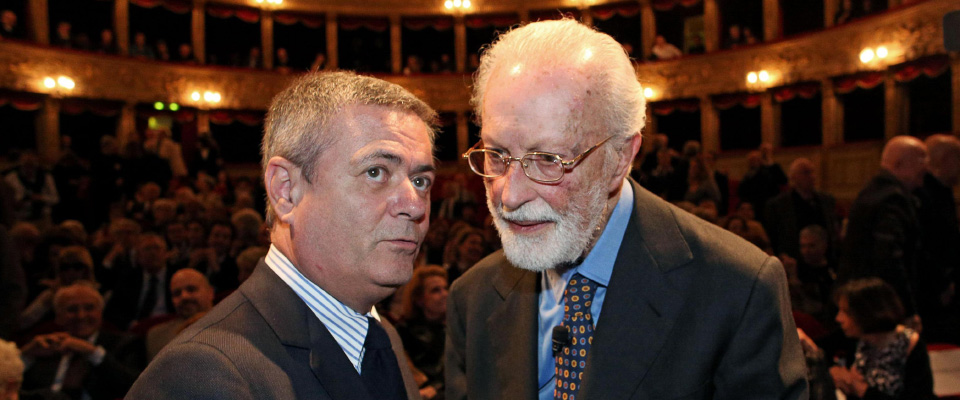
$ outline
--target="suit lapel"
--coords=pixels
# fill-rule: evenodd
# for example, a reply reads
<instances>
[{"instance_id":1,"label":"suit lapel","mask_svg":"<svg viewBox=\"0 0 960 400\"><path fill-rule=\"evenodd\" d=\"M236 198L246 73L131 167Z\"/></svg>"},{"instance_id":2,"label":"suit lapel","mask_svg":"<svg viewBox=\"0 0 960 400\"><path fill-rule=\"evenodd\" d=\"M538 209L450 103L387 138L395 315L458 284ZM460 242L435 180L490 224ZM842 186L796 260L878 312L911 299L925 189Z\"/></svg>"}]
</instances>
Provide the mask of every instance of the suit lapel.
<instances>
[{"instance_id":1,"label":"suit lapel","mask_svg":"<svg viewBox=\"0 0 960 400\"><path fill-rule=\"evenodd\" d=\"M538 274L516 268L504 262L493 282L503 301L492 313L486 322L491 339L494 353L496 357L497 381L501 382L499 398L536 398L538 389L537 368L537 339L538 303L537 288Z\"/></svg>"},{"instance_id":2,"label":"suit lapel","mask_svg":"<svg viewBox=\"0 0 960 400\"><path fill-rule=\"evenodd\" d=\"M666 279L666 271L692 261L692 254L680 232L673 213L665 202L634 184L633 189L635 194L634 209L617 257L588 359L579 398L628 399L648 372L673 328L675 321L684 301L682 294Z\"/></svg>"},{"instance_id":3,"label":"suit lapel","mask_svg":"<svg viewBox=\"0 0 960 400\"><path fill-rule=\"evenodd\" d=\"M251 302L274 332L282 345L309 351L309 367L321 385L334 400L359 399L367 399L368 395L356 370L349 362L341 347L299 296L284 282L262 260L249 278L239 289Z\"/></svg>"}]
</instances>

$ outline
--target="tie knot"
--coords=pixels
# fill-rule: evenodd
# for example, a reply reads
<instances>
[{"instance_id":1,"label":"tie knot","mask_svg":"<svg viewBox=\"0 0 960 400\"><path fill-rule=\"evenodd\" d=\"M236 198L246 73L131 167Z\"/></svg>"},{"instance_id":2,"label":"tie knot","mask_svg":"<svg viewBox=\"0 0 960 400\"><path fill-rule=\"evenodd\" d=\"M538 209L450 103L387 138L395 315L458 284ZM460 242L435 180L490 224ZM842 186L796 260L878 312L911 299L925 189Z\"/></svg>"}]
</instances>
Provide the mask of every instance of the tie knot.
<instances>
[{"instance_id":1,"label":"tie knot","mask_svg":"<svg viewBox=\"0 0 960 400\"><path fill-rule=\"evenodd\" d=\"M592 302L592 299L596 291L597 283L591 279L587 278L579 273L575 273L567 282L567 286L564 292L564 300L569 304L582 304ZM589 303L585 305L589 308Z\"/></svg>"}]
</instances>

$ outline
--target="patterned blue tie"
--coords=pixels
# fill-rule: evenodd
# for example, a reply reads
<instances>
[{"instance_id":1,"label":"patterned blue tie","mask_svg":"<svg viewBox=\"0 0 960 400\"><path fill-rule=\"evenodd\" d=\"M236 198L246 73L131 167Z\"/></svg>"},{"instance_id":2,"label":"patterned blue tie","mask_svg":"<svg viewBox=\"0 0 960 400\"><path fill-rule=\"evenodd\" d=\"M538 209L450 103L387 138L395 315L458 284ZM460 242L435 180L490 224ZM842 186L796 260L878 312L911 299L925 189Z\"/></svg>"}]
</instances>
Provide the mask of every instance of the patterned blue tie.
<instances>
[{"instance_id":1,"label":"patterned blue tie","mask_svg":"<svg viewBox=\"0 0 960 400\"><path fill-rule=\"evenodd\" d=\"M597 283L577 273L569 280L564 295L564 318L561 326L569 328L570 336L570 341L556 357L556 365L555 369L556 385L554 392L554 400L575 400L581 383L582 375L586 365L587 354L593 340L593 321L590 308L597 287Z\"/></svg>"}]
</instances>

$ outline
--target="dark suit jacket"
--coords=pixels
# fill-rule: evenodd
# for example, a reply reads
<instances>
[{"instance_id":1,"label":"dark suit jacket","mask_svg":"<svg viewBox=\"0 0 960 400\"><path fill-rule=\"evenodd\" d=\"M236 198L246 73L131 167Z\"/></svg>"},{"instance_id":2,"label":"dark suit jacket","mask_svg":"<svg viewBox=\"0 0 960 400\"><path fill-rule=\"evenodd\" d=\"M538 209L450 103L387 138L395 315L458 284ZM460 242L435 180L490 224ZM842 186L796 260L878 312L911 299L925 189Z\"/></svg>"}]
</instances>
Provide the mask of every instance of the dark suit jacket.
<instances>
[{"instance_id":1,"label":"dark suit jacket","mask_svg":"<svg viewBox=\"0 0 960 400\"><path fill-rule=\"evenodd\" d=\"M237 290L182 333L162 350L137 381L126 398L134 399L370 399L361 379L334 338L302 300L261 260L251 277ZM410 400L419 398L419 392L408 367L397 332L383 320L398 360Z\"/></svg>"},{"instance_id":2,"label":"dark suit jacket","mask_svg":"<svg viewBox=\"0 0 960 400\"><path fill-rule=\"evenodd\" d=\"M585 399L806 399L805 365L790 309L784 270L779 262L742 239L668 204L634 183L635 205L614 267L577 397ZM447 399L535 399L537 395L537 337L539 274L512 267L500 251L481 261L454 283L448 302L448 336L446 360Z\"/></svg>"},{"instance_id":3,"label":"dark suit jacket","mask_svg":"<svg viewBox=\"0 0 960 400\"><path fill-rule=\"evenodd\" d=\"M795 190L791 189L767 201L763 226L768 234L775 254L786 253L795 258L800 257L799 250L799 233L804 227L804 222L798 220L797 200L800 194L796 194ZM828 236L828 245L830 250L836 250L838 243L839 223L836 213L836 200L830 195L816 190L813 194L817 217L823 220L822 226L826 229Z\"/></svg>"},{"instance_id":4,"label":"dark suit jacket","mask_svg":"<svg viewBox=\"0 0 960 400\"><path fill-rule=\"evenodd\" d=\"M143 284L143 272L141 268L137 267L122 274L104 311L104 318L118 329L126 330L136 318L139 310L139 301ZM168 313L174 312L170 290L171 278L176 271L175 267L167 266L165 277L165 284L163 289L165 294L165 306Z\"/></svg>"},{"instance_id":5,"label":"dark suit jacket","mask_svg":"<svg viewBox=\"0 0 960 400\"><path fill-rule=\"evenodd\" d=\"M144 351L143 342L129 335L114 333L107 331L101 331L94 344L104 347L106 354L101 363L97 366L85 365L87 369L83 379L83 386L90 394L93 399L114 399L122 397L134 382L143 366ZM61 359L60 355L37 359L24 373L23 389L27 391L47 389L53 384ZM78 393L74 398L80 398Z\"/></svg>"},{"instance_id":6,"label":"dark suit jacket","mask_svg":"<svg viewBox=\"0 0 960 400\"><path fill-rule=\"evenodd\" d=\"M909 316L920 311L917 296L918 268L923 265L916 200L903 184L889 172L881 171L860 192L851 208L838 275L837 285L853 279L868 277L879 277L896 289Z\"/></svg>"}]
</instances>

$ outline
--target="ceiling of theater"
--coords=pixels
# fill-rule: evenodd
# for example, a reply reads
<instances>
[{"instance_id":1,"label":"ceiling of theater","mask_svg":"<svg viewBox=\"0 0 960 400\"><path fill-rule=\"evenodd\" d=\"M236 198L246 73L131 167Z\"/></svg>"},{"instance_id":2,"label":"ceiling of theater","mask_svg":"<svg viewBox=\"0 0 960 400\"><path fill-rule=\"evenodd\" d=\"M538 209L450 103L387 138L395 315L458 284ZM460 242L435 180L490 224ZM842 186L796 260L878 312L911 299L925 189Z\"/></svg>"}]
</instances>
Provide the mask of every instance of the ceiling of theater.
<instances>
[{"instance_id":1,"label":"ceiling of theater","mask_svg":"<svg viewBox=\"0 0 960 400\"><path fill-rule=\"evenodd\" d=\"M357 14L383 15L390 13L435 15L440 14L454 14L443 7L444 0L366 0L362 1L350 0L283 0L282 4L274 9L283 10L321 12L331 11L344 13ZM473 5L469 13L486 13L515 12L519 10L539 10L555 8L582 8L611 3L622 3L622 0L536 0L532 1L516 0L473 0ZM218 0L206 2L213 3L229 4L263 8L262 4L254 0ZM649 0L640 0L641 3Z\"/></svg>"}]
</instances>

